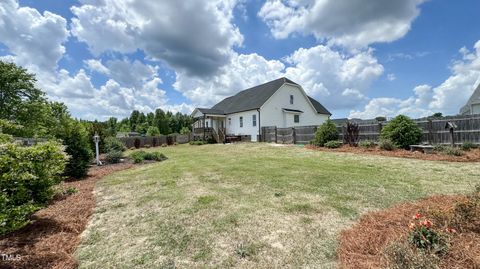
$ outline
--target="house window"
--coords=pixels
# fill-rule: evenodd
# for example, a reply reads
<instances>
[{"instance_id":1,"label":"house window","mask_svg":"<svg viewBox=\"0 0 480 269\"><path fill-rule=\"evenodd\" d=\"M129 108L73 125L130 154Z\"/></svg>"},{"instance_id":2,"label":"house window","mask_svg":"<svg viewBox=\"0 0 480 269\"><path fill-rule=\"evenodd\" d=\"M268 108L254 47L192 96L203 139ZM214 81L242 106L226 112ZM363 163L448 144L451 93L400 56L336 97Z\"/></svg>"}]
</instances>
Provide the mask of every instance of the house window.
<instances>
[{"instance_id":1,"label":"house window","mask_svg":"<svg viewBox=\"0 0 480 269\"><path fill-rule=\"evenodd\" d=\"M228 123L230 127L231 124L231 118L228 118Z\"/></svg>"},{"instance_id":2,"label":"house window","mask_svg":"<svg viewBox=\"0 0 480 269\"><path fill-rule=\"evenodd\" d=\"M256 115L254 115L256 114L252 115L252 126L256 126L256 122L257 124L256 119Z\"/></svg>"},{"instance_id":3,"label":"house window","mask_svg":"<svg viewBox=\"0 0 480 269\"><path fill-rule=\"evenodd\" d=\"M243 117L240 117L240 127L243 127Z\"/></svg>"},{"instance_id":4,"label":"house window","mask_svg":"<svg viewBox=\"0 0 480 269\"><path fill-rule=\"evenodd\" d=\"M290 95L290 104L293 104L294 102L294 96L292 95Z\"/></svg>"},{"instance_id":5,"label":"house window","mask_svg":"<svg viewBox=\"0 0 480 269\"><path fill-rule=\"evenodd\" d=\"M209 122L207 120L206 124L206 128L210 127L209 126Z\"/></svg>"},{"instance_id":6,"label":"house window","mask_svg":"<svg viewBox=\"0 0 480 269\"><path fill-rule=\"evenodd\" d=\"M299 123L299 119L300 115L296 114L298 115L294 115L294 123Z\"/></svg>"}]
</instances>

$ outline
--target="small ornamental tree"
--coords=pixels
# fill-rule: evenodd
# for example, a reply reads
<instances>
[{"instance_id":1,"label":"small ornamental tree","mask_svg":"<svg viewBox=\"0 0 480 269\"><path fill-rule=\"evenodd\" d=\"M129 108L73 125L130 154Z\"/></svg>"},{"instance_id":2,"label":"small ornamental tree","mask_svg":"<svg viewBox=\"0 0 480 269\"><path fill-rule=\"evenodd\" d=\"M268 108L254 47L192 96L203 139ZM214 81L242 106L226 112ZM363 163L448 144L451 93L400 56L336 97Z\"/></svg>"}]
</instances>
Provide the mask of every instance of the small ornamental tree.
<instances>
[{"instance_id":1,"label":"small ornamental tree","mask_svg":"<svg viewBox=\"0 0 480 269\"><path fill-rule=\"evenodd\" d=\"M149 126L146 132L147 137L148 136L156 136L160 135L160 131L159 131L158 127L154 126Z\"/></svg>"},{"instance_id":2,"label":"small ornamental tree","mask_svg":"<svg viewBox=\"0 0 480 269\"><path fill-rule=\"evenodd\" d=\"M329 119L321 125L317 130L315 135L314 142L315 145L323 147L326 143L330 141L334 141L338 140L339 137L337 129L335 124Z\"/></svg>"},{"instance_id":3,"label":"small ornamental tree","mask_svg":"<svg viewBox=\"0 0 480 269\"><path fill-rule=\"evenodd\" d=\"M408 117L403 115L399 115L389 122L384 126L381 132L381 138L384 139L391 140L398 148L408 149L410 145L417 144L421 141L422 135L422 131L420 127L418 127L416 123Z\"/></svg>"},{"instance_id":4,"label":"small ornamental tree","mask_svg":"<svg viewBox=\"0 0 480 269\"><path fill-rule=\"evenodd\" d=\"M61 139L66 147L65 149L66 153L70 156L67 164L65 170L65 175L70 176L74 178L81 178L86 176L89 164L93 156L92 151L90 147L90 138L87 131L81 122L74 120L70 120L63 126L63 130L56 137Z\"/></svg>"}]
</instances>

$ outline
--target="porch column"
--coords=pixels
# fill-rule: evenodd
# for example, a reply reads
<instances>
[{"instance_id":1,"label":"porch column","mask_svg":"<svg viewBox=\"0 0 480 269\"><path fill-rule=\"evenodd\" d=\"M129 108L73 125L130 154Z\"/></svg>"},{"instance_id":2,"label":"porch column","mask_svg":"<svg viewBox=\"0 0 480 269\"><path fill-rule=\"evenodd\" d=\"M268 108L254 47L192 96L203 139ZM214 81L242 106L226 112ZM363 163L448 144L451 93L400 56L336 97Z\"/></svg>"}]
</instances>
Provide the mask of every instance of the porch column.
<instances>
[{"instance_id":1,"label":"porch column","mask_svg":"<svg viewBox=\"0 0 480 269\"><path fill-rule=\"evenodd\" d=\"M204 113L203 126L203 138L204 142L206 138L205 132L206 124L206 116Z\"/></svg>"}]
</instances>

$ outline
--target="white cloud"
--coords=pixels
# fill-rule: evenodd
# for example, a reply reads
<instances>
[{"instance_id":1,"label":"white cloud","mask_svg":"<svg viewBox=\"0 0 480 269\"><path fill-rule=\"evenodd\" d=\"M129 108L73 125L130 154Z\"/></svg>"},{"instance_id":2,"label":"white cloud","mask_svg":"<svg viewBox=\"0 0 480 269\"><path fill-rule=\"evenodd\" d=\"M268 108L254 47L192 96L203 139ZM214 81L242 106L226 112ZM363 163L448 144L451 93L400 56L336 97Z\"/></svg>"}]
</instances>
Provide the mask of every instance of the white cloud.
<instances>
[{"instance_id":1,"label":"white cloud","mask_svg":"<svg viewBox=\"0 0 480 269\"><path fill-rule=\"evenodd\" d=\"M348 55L337 52L326 46L319 45L308 49L300 49L284 59L289 67L279 60L268 60L257 54L240 55L234 54L230 63L221 68L218 74L208 79L191 77L177 71L177 81L173 86L196 105L206 107L210 106L225 98L234 94L241 90L284 76L288 77L303 86L307 93L332 110L342 109L355 107L358 103L366 100L366 94L372 82L383 74L383 66L378 63L371 51L362 52L355 55Z\"/></svg>"},{"instance_id":2,"label":"white cloud","mask_svg":"<svg viewBox=\"0 0 480 269\"><path fill-rule=\"evenodd\" d=\"M463 57L460 60L454 61L450 69L452 73L443 83L436 87L432 87L428 85L422 85L415 87L413 96L403 100L394 98L374 98L366 105L363 111L354 110L350 113L350 117L369 118L379 116L394 116L400 114L405 114L414 117L427 116L439 111L445 115L453 115L458 114L460 109L467 101L480 82L480 39L474 46L474 52L464 47L459 50Z\"/></svg>"},{"instance_id":3,"label":"white cloud","mask_svg":"<svg viewBox=\"0 0 480 269\"><path fill-rule=\"evenodd\" d=\"M391 73L387 75L387 79L388 81L392 81L396 80L396 78L395 74Z\"/></svg>"},{"instance_id":4,"label":"white cloud","mask_svg":"<svg viewBox=\"0 0 480 269\"><path fill-rule=\"evenodd\" d=\"M35 71L52 72L56 69L58 61L62 58L65 51L63 44L67 39L69 35L66 25L66 20L62 17L47 11L41 14L35 9L27 7L20 7L17 1L13 0L3 0L0 6L0 34L1 42L7 46L11 54L10 59L16 63Z\"/></svg>"},{"instance_id":5,"label":"white cloud","mask_svg":"<svg viewBox=\"0 0 480 269\"><path fill-rule=\"evenodd\" d=\"M102 53L112 51L123 53L130 53L140 49L146 53L147 57L153 60L162 60L168 63L171 67L191 75L210 75L216 72L220 67L229 62L233 46L242 44L243 38L238 28L231 23L236 0L222 1L201 0L197 1L178 1L174 0L154 1L126 0L90 0L82 2L82 6L70 8L74 15L71 26L72 32L79 40L87 43L91 51L97 56Z\"/></svg>"},{"instance_id":6,"label":"white cloud","mask_svg":"<svg viewBox=\"0 0 480 269\"><path fill-rule=\"evenodd\" d=\"M291 56L287 57L287 61L294 66L286 68L285 75L303 86L306 92L314 97L331 110L337 110L355 107L358 103L366 100L365 96L373 81L379 78L382 74L384 70L383 66L379 63L370 50L358 53L354 55L347 55L333 50L329 47L321 45L307 49L302 48L294 52Z\"/></svg>"},{"instance_id":7,"label":"white cloud","mask_svg":"<svg viewBox=\"0 0 480 269\"><path fill-rule=\"evenodd\" d=\"M312 34L319 40L327 40L334 44L338 44L353 48L358 47L363 47L376 42L391 42L404 36L410 29L412 21L420 14L418 7L424 0L387 1L383 0L351 0L347 1L329 0L268 0L262 7L258 14L267 24L275 38L286 38L293 33Z\"/></svg>"}]
</instances>

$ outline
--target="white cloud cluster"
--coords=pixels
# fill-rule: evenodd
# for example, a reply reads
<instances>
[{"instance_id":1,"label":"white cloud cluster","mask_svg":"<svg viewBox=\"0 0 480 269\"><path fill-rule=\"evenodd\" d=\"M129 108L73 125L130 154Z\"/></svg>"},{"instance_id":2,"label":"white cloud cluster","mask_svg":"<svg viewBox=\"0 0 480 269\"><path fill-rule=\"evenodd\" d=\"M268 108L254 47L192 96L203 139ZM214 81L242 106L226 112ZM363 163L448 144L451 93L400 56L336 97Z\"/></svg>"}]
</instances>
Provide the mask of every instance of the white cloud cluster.
<instances>
[{"instance_id":1,"label":"white cloud cluster","mask_svg":"<svg viewBox=\"0 0 480 269\"><path fill-rule=\"evenodd\" d=\"M412 21L418 16L419 12L418 6L426 0L408 0L396 1L374 0L365 1L359 0L340 1L336 0L268 0L262 7L258 14L270 28L274 38L286 38L293 33L312 34L319 40L327 40L333 44L339 44L350 48L363 47L376 42L391 42L404 36L410 29Z\"/></svg>"},{"instance_id":2,"label":"white cloud cluster","mask_svg":"<svg viewBox=\"0 0 480 269\"><path fill-rule=\"evenodd\" d=\"M202 106L209 106L239 91L280 77L285 76L302 85L308 94L316 98L325 105L333 110L349 108L366 99L365 95L373 81L383 74L383 67L373 56L371 51L367 51L353 55L347 55L337 52L326 46L321 45L307 49L301 48L286 58L287 68L283 62L276 60L267 60L258 54L241 55L235 54L230 63L222 68L218 74L208 79L202 79L188 76L177 72L177 81L174 86L179 91L194 102Z\"/></svg>"},{"instance_id":3,"label":"white cloud cluster","mask_svg":"<svg viewBox=\"0 0 480 269\"><path fill-rule=\"evenodd\" d=\"M69 33L66 27L67 22L64 18L60 16L47 11L41 14L35 9L27 7L20 7L16 0L2 0L0 7L0 42L4 43L9 49L11 55L4 58L35 71L52 72L56 69L57 63L63 56L65 49L63 43L67 40Z\"/></svg>"},{"instance_id":4,"label":"white cloud cluster","mask_svg":"<svg viewBox=\"0 0 480 269\"><path fill-rule=\"evenodd\" d=\"M470 51L465 47L459 50L462 55L461 59L453 62L451 69L452 75L437 87L433 87L426 85L421 85L414 88L414 95L404 100L396 98L372 98L362 111L354 110L350 112L350 117L361 118L370 118L378 116L394 116L400 114L405 114L414 117L428 116L436 112L441 112L446 115L454 115L458 113L460 108L464 105L480 82L480 39L474 46L474 51Z\"/></svg>"},{"instance_id":5,"label":"white cloud cluster","mask_svg":"<svg viewBox=\"0 0 480 269\"><path fill-rule=\"evenodd\" d=\"M112 51L123 53L131 53L139 49L143 50L149 59L165 61L171 67L191 75L211 75L228 62L232 53L232 47L243 43L243 38L238 28L231 23L236 0L220 1L203 0L191 1L164 0L160 1L124 0L83 0L81 6L70 8L75 16L72 20L71 28L72 34L82 41L86 42L93 53L98 56L102 53Z\"/></svg>"}]
</instances>

